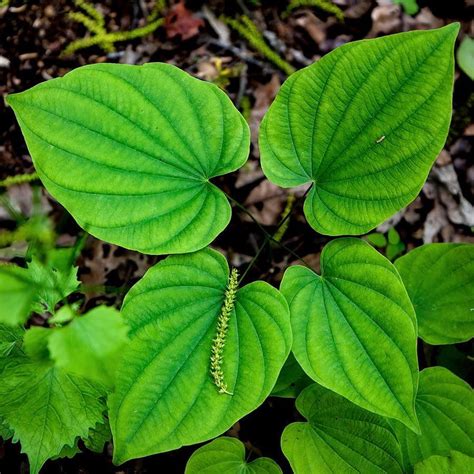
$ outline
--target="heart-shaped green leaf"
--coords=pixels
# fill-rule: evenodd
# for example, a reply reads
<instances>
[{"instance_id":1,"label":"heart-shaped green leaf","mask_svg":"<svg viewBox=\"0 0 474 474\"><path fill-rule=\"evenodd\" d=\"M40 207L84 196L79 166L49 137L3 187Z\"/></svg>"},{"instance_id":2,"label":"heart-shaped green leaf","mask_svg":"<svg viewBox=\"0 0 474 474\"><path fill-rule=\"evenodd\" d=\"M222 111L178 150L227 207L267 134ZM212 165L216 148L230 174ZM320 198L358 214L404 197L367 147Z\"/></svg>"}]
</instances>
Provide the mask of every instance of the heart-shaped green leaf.
<instances>
[{"instance_id":1,"label":"heart-shaped green leaf","mask_svg":"<svg viewBox=\"0 0 474 474\"><path fill-rule=\"evenodd\" d=\"M292 75L284 84L263 120L260 132L260 142L262 166L266 176L278 186L290 187L312 182L313 186L305 202L304 211L309 224L318 231L327 235L360 234L367 232L413 200L419 192L435 159L444 144L450 124L454 66L453 46L460 25L454 24L437 30L408 32L376 39L353 42L336 49L314 64Z\"/></svg>"},{"instance_id":2,"label":"heart-shaped green leaf","mask_svg":"<svg viewBox=\"0 0 474 474\"><path fill-rule=\"evenodd\" d=\"M474 337L474 246L470 244L441 243L425 245L415 249L397 260L395 264L401 276L413 304L417 318L420 337L431 344L451 344L468 340Z\"/></svg>"},{"instance_id":3,"label":"heart-shaped green leaf","mask_svg":"<svg viewBox=\"0 0 474 474\"><path fill-rule=\"evenodd\" d=\"M236 291L235 304L230 304L225 292L229 279L229 270L225 258L216 251L205 249L194 254L168 257L150 269L140 282L133 287L126 297L122 311L131 329L131 341L117 370L116 391L110 398L110 417L115 449L114 460L119 464L129 459L166 451L211 439L223 433L242 417L259 406L271 392L291 347L291 330L287 303L278 290L263 282L254 282ZM230 394L220 392L210 374L212 349L218 346L222 349L219 369ZM228 327L219 334L218 343L214 339L224 306L229 316ZM235 282L234 272L230 282Z\"/></svg>"},{"instance_id":4,"label":"heart-shaped green leaf","mask_svg":"<svg viewBox=\"0 0 474 474\"><path fill-rule=\"evenodd\" d=\"M206 246L225 228L230 219L230 206L224 194L208 180L212 178L236 170L247 160L249 145L249 130L245 121L225 94L215 85L201 81L168 64L152 63L142 66L96 64L79 68L58 79L48 81L22 93L9 96L8 101L15 111L39 176L48 190L75 218L84 229L99 238L129 248L152 254L189 252Z\"/></svg>"},{"instance_id":5,"label":"heart-shaped green leaf","mask_svg":"<svg viewBox=\"0 0 474 474\"><path fill-rule=\"evenodd\" d=\"M302 391L296 402L297 410L309 421L293 423L286 427L282 435L281 443L283 452L288 459L295 474L316 474L351 473L370 473L375 472L402 473L400 448L395 436L386 420L380 416L362 409L344 398L317 384L313 384Z\"/></svg>"},{"instance_id":6,"label":"heart-shaped green leaf","mask_svg":"<svg viewBox=\"0 0 474 474\"><path fill-rule=\"evenodd\" d=\"M266 457L261 457L249 463L245 460L245 448L242 442L236 438L226 437L221 437L201 447L195 451L189 459L186 466L185 474L280 474L283 472L274 460Z\"/></svg>"},{"instance_id":7,"label":"heart-shaped green leaf","mask_svg":"<svg viewBox=\"0 0 474 474\"><path fill-rule=\"evenodd\" d=\"M286 271L280 288L289 303L294 340L293 353L305 372L317 382L347 398L358 405L381 415L398 419L416 431L417 424L414 406L418 376L416 345L416 326L414 311L400 277L393 265L366 242L353 238L335 239L325 247L321 255L321 276L303 266L293 266Z\"/></svg>"},{"instance_id":8,"label":"heart-shaped green leaf","mask_svg":"<svg viewBox=\"0 0 474 474\"><path fill-rule=\"evenodd\" d=\"M474 471L474 458L452 450L451 453L447 456L434 455L419 463L414 466L414 474L472 474Z\"/></svg>"},{"instance_id":9,"label":"heart-shaped green leaf","mask_svg":"<svg viewBox=\"0 0 474 474\"><path fill-rule=\"evenodd\" d=\"M469 385L446 369L441 367L432 367L423 370L420 374L419 387L416 403L416 409L420 426L421 434L417 435L398 422L393 423L394 428L402 449L404 463L407 471L417 463L433 455L448 456L453 449L474 458L474 393Z\"/></svg>"}]
</instances>

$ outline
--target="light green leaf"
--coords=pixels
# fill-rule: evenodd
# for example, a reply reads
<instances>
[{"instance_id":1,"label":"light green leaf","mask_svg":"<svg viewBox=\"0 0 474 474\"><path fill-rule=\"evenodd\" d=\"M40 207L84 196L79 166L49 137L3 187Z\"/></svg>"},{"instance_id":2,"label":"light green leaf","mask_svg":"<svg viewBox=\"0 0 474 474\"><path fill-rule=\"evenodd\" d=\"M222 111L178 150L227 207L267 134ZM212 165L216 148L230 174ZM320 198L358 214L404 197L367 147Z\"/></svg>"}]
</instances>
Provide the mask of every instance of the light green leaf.
<instances>
[{"instance_id":1,"label":"light green leaf","mask_svg":"<svg viewBox=\"0 0 474 474\"><path fill-rule=\"evenodd\" d=\"M54 248L48 251L47 255L48 261L51 266L57 270L66 274L70 272L75 262L75 253L77 249L73 247L61 247L59 248Z\"/></svg>"},{"instance_id":2,"label":"light green leaf","mask_svg":"<svg viewBox=\"0 0 474 474\"><path fill-rule=\"evenodd\" d=\"M249 463L245 459L245 448L242 442L236 438L226 437L221 437L197 449L190 457L186 465L185 474L281 474L282 471L275 461L266 457L261 457Z\"/></svg>"},{"instance_id":3,"label":"light green leaf","mask_svg":"<svg viewBox=\"0 0 474 474\"><path fill-rule=\"evenodd\" d=\"M55 314L48 318L48 324L62 326L68 323L73 320L77 316L76 311L78 309L74 303L73 305L65 305L58 309Z\"/></svg>"},{"instance_id":4,"label":"light green leaf","mask_svg":"<svg viewBox=\"0 0 474 474\"><path fill-rule=\"evenodd\" d=\"M372 233L364 237L368 242L377 247L382 248L386 247L387 243L387 240L383 233Z\"/></svg>"},{"instance_id":5,"label":"light green leaf","mask_svg":"<svg viewBox=\"0 0 474 474\"><path fill-rule=\"evenodd\" d=\"M414 15L419 11L419 7L416 0L391 0L396 4L401 4L403 7L405 12L409 15Z\"/></svg>"},{"instance_id":6,"label":"light green leaf","mask_svg":"<svg viewBox=\"0 0 474 474\"><path fill-rule=\"evenodd\" d=\"M420 338L431 344L450 344L470 340L474 335L474 248L472 244L437 243L424 245L411 251L406 255L398 259L395 264L401 276L413 304L417 316Z\"/></svg>"},{"instance_id":7,"label":"light green leaf","mask_svg":"<svg viewBox=\"0 0 474 474\"><path fill-rule=\"evenodd\" d=\"M400 420L412 429L418 429L414 406L418 376L416 345L416 325L414 311L400 277L393 265L366 242L353 238L335 239L325 247L321 255L321 277L305 266L292 266L285 272L280 289L289 303L294 341L292 350L301 366L312 379L366 409L382 415Z\"/></svg>"},{"instance_id":8,"label":"light green leaf","mask_svg":"<svg viewBox=\"0 0 474 474\"><path fill-rule=\"evenodd\" d=\"M284 188L313 183L303 208L309 224L320 233L333 235L366 233L413 200L419 192L435 159L445 143L451 118L454 62L453 47L460 24L453 24L437 30L408 32L376 39L352 42L336 49L314 64L293 74L284 84L263 120L260 131L260 142L262 166L266 176L274 183Z\"/></svg>"},{"instance_id":9,"label":"light green leaf","mask_svg":"<svg viewBox=\"0 0 474 474\"><path fill-rule=\"evenodd\" d=\"M400 236L396 229L392 227L392 228L389 229L388 234L388 240L389 244L396 245L400 243L400 240L401 242Z\"/></svg>"},{"instance_id":10,"label":"light green leaf","mask_svg":"<svg viewBox=\"0 0 474 474\"><path fill-rule=\"evenodd\" d=\"M62 264L58 265L62 268L58 268L53 264L49 262L41 262L37 257L33 257L32 261L28 265L28 276L37 286L37 290L35 294L33 309L35 312L42 313L46 311L54 313L56 304L60 302L70 294L77 290L80 282L77 279L77 267L72 267L64 268Z\"/></svg>"},{"instance_id":11,"label":"light green leaf","mask_svg":"<svg viewBox=\"0 0 474 474\"><path fill-rule=\"evenodd\" d=\"M459 47L457 51L457 59L459 67L465 72L467 76L474 80L474 39L467 36L465 36Z\"/></svg>"},{"instance_id":12,"label":"light green leaf","mask_svg":"<svg viewBox=\"0 0 474 474\"><path fill-rule=\"evenodd\" d=\"M99 306L82 316L75 318L71 323L64 327L54 329L49 339L48 345L51 355L57 366L104 385L112 386L119 357L127 341L128 328L120 314L117 310L111 307Z\"/></svg>"},{"instance_id":13,"label":"light green leaf","mask_svg":"<svg viewBox=\"0 0 474 474\"><path fill-rule=\"evenodd\" d=\"M286 427L282 435L281 443L283 452L289 461L295 474L372 473L378 472L395 473L402 473L400 447L387 421L382 417L367 411L353 404L346 399L314 383L305 389L296 400L297 410L309 421L293 423Z\"/></svg>"},{"instance_id":14,"label":"light green leaf","mask_svg":"<svg viewBox=\"0 0 474 474\"><path fill-rule=\"evenodd\" d=\"M225 258L216 251L206 249L189 255L169 257L151 268L141 280L128 293L121 310L131 328L131 342L125 351L117 372L116 390L109 399L110 421L115 447L114 459L117 464L129 459L166 451L211 439L223 433L238 420L259 406L271 392L291 347L291 332L288 307L284 298L276 289L263 282L255 282L247 285L237 291L235 305L225 305L232 308L225 337L218 338L224 341L222 367L224 380L233 396L219 391L210 373L211 351L229 277L229 270Z\"/></svg>"},{"instance_id":15,"label":"light green leaf","mask_svg":"<svg viewBox=\"0 0 474 474\"><path fill-rule=\"evenodd\" d=\"M87 436L89 429L102 419L102 413L105 407L101 398L102 392L82 378L70 375L44 362L32 362L6 368L2 375L2 382L0 386L0 416L15 434L14 441L21 441L22 451L28 455L30 463L30 473L37 474L46 460L59 455L64 447L74 445L76 437Z\"/></svg>"},{"instance_id":16,"label":"light green leaf","mask_svg":"<svg viewBox=\"0 0 474 474\"><path fill-rule=\"evenodd\" d=\"M227 226L231 215L231 208L225 196L210 180L239 168L246 162L249 148L249 127L226 95L215 85L198 80L170 64L152 63L141 66L110 64L95 64L79 68L58 79L48 81L23 93L8 96L8 103L13 107L39 175L46 188L74 217L82 228L99 238L132 249L154 254L190 252L205 247Z\"/></svg>"},{"instance_id":17,"label":"light green leaf","mask_svg":"<svg viewBox=\"0 0 474 474\"><path fill-rule=\"evenodd\" d=\"M299 364L292 353L290 353L280 373L277 381L271 393L271 396L286 398L296 398L302 390L313 382L306 374Z\"/></svg>"},{"instance_id":18,"label":"light green leaf","mask_svg":"<svg viewBox=\"0 0 474 474\"><path fill-rule=\"evenodd\" d=\"M0 265L0 323L15 326L24 323L29 317L35 293L35 286L30 279L27 270L13 265Z\"/></svg>"},{"instance_id":19,"label":"light green leaf","mask_svg":"<svg viewBox=\"0 0 474 474\"><path fill-rule=\"evenodd\" d=\"M42 360L46 361L50 359L50 356L48 348L48 339L52 334L52 330L44 327L33 326L25 332L24 339L24 348L25 352L31 359L35 359ZM77 358L77 351L76 356Z\"/></svg>"},{"instance_id":20,"label":"light green leaf","mask_svg":"<svg viewBox=\"0 0 474 474\"><path fill-rule=\"evenodd\" d=\"M441 367L432 367L423 370L420 374L419 388L416 403L416 409L420 425L421 434L417 435L399 423L393 421L393 426L401 446L406 470L410 469L417 463L433 455L448 456L453 449L474 458L474 393L469 385L446 369Z\"/></svg>"},{"instance_id":21,"label":"light green leaf","mask_svg":"<svg viewBox=\"0 0 474 474\"><path fill-rule=\"evenodd\" d=\"M425 460L418 463L414 466L414 470L415 474L472 474L474 471L474 458L452 450L448 456L441 456L437 455L431 456Z\"/></svg>"}]
</instances>

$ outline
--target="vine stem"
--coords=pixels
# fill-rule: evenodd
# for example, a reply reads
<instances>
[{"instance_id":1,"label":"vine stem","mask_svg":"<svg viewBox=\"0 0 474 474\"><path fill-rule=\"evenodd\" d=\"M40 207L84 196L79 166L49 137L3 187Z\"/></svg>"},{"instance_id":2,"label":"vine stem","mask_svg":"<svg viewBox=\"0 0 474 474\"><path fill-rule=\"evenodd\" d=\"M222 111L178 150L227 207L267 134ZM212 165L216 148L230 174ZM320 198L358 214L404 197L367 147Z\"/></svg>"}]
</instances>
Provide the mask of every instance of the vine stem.
<instances>
[{"instance_id":1,"label":"vine stem","mask_svg":"<svg viewBox=\"0 0 474 474\"><path fill-rule=\"evenodd\" d=\"M295 252L275 238L275 236L281 228L290 217L296 205L291 210L288 214L281 219L276 228L274 233L270 234L247 208L232 197L226 193L225 193L229 200L244 213L247 214L258 227L265 236L265 240L259 248L240 278L239 283L240 284L253 266L262 252L265 248L268 242L272 241L292 255L303 263L309 268L312 268L306 261ZM306 197L312 186L310 186L301 197L298 201L300 201Z\"/></svg>"}]
</instances>

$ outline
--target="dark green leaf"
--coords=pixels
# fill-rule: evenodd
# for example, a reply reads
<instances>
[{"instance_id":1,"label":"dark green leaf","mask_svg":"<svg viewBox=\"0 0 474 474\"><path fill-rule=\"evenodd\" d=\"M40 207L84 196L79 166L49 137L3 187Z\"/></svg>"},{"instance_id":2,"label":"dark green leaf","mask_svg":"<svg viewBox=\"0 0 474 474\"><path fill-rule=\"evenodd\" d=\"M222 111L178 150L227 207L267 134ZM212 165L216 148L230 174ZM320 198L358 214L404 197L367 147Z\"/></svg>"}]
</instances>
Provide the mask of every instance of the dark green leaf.
<instances>
[{"instance_id":1,"label":"dark green leaf","mask_svg":"<svg viewBox=\"0 0 474 474\"><path fill-rule=\"evenodd\" d=\"M293 423L286 427L282 435L282 449L295 474L371 473L373 472L402 473L400 448L394 434L386 420L382 417L367 411L353 404L346 399L314 383L301 393L296 402L298 410L308 421Z\"/></svg>"},{"instance_id":2,"label":"dark green leaf","mask_svg":"<svg viewBox=\"0 0 474 474\"><path fill-rule=\"evenodd\" d=\"M296 398L305 387L313 383L313 382L306 374L297 361L292 353L290 353L281 371L275 386L271 392L271 396L286 398Z\"/></svg>"}]
</instances>

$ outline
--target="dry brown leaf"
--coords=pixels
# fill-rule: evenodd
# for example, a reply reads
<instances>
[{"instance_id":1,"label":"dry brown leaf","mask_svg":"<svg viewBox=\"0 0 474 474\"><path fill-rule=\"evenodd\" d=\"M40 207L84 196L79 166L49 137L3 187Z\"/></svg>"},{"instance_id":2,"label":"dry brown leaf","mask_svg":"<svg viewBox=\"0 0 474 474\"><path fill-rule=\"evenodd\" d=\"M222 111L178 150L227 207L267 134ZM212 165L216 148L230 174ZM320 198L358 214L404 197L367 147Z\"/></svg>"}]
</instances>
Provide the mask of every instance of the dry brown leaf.
<instances>
[{"instance_id":1,"label":"dry brown leaf","mask_svg":"<svg viewBox=\"0 0 474 474\"><path fill-rule=\"evenodd\" d=\"M434 16L430 9L424 6L415 18L415 29L431 29L438 28L444 26L444 22L439 18Z\"/></svg>"},{"instance_id":2,"label":"dry brown leaf","mask_svg":"<svg viewBox=\"0 0 474 474\"><path fill-rule=\"evenodd\" d=\"M448 221L445 209L436 199L434 207L428 214L425 221L423 231L423 241L425 244L434 242L436 237L444 227L449 226L449 221Z\"/></svg>"},{"instance_id":3,"label":"dry brown leaf","mask_svg":"<svg viewBox=\"0 0 474 474\"><path fill-rule=\"evenodd\" d=\"M287 196L285 191L267 180L264 180L251 191L244 203L245 205L261 224L266 225L276 225L284 208Z\"/></svg>"},{"instance_id":4,"label":"dry brown leaf","mask_svg":"<svg viewBox=\"0 0 474 474\"><path fill-rule=\"evenodd\" d=\"M179 35L184 41L191 38L199 33L199 28L204 26L204 21L191 13L186 7L183 0L172 6L165 18L164 26L168 38L173 38Z\"/></svg>"},{"instance_id":5,"label":"dry brown leaf","mask_svg":"<svg viewBox=\"0 0 474 474\"><path fill-rule=\"evenodd\" d=\"M258 148L258 133L261 122L270 105L273 101L280 87L280 80L278 75L274 74L269 82L257 87L254 92L255 102L250 115L250 126L252 142L256 150Z\"/></svg>"},{"instance_id":6,"label":"dry brown leaf","mask_svg":"<svg viewBox=\"0 0 474 474\"><path fill-rule=\"evenodd\" d=\"M400 5L384 4L374 8L372 11L371 16L373 23L372 27L366 38L372 38L377 37L380 33L389 34L399 32L402 30L402 17Z\"/></svg>"},{"instance_id":7,"label":"dry brown leaf","mask_svg":"<svg viewBox=\"0 0 474 474\"><path fill-rule=\"evenodd\" d=\"M304 10L301 15L300 15L294 20L294 24L304 29L313 40L317 44L323 43L326 39L326 32L330 22L324 22L317 17L312 12L308 10ZM334 21L331 22L333 25Z\"/></svg>"}]
</instances>

